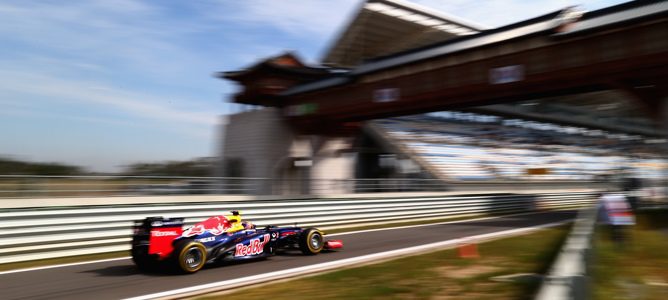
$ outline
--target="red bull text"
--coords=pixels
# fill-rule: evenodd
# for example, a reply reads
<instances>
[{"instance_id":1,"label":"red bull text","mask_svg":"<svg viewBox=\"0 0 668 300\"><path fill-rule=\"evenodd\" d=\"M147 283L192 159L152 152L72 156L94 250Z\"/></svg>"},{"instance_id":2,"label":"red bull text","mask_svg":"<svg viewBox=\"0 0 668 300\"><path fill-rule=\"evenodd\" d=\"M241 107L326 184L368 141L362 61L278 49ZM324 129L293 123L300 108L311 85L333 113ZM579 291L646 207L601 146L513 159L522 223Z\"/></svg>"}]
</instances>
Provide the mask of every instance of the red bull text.
<instances>
[{"instance_id":1,"label":"red bull text","mask_svg":"<svg viewBox=\"0 0 668 300\"><path fill-rule=\"evenodd\" d=\"M242 256L257 255L263 253L264 247L270 240L270 235L265 233L261 242L259 238L251 240L248 245L241 244L237 244L236 247L235 256Z\"/></svg>"}]
</instances>

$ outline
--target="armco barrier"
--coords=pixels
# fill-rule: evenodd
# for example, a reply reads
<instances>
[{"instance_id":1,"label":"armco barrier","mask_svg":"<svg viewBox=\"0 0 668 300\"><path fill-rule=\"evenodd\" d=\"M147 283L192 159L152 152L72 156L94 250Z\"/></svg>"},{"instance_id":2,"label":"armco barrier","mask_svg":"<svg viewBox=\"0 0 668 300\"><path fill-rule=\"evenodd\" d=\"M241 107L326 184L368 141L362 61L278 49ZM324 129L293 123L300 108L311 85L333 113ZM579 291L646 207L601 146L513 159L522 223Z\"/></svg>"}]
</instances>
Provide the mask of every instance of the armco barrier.
<instances>
[{"instance_id":1,"label":"armco barrier","mask_svg":"<svg viewBox=\"0 0 668 300\"><path fill-rule=\"evenodd\" d=\"M259 226L272 225L283 225L316 226L326 229L399 222L410 220L429 220L488 214L500 214L579 207L591 203L595 191L579 191L570 193L504 194L458 195L405 198L361 199L292 199L202 202L123 205L113 205L55 208L5 209L0 212L0 264L14 262L128 250L130 246L131 228L134 220L139 220L149 216L186 217L186 224L192 224L213 215L228 213L232 209L241 211L245 219L251 220Z\"/></svg>"},{"instance_id":2,"label":"armco barrier","mask_svg":"<svg viewBox=\"0 0 668 300\"><path fill-rule=\"evenodd\" d=\"M592 205L580 210L578 217L567 239L544 281L535 299L538 300L578 300L589 299L589 268L591 260L592 242L595 226L597 214L596 206Z\"/></svg>"}]
</instances>

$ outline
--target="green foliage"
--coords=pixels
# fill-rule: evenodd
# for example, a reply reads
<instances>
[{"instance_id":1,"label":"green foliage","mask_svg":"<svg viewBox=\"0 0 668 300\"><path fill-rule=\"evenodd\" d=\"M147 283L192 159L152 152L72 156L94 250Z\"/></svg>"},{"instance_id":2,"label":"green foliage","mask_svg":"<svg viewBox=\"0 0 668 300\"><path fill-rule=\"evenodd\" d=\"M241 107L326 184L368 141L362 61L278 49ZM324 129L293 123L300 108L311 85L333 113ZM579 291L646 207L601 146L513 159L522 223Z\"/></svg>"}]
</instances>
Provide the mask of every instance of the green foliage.
<instances>
[{"instance_id":1,"label":"green foliage","mask_svg":"<svg viewBox=\"0 0 668 300\"><path fill-rule=\"evenodd\" d=\"M123 175L134 176L175 176L198 177L202 177L211 176L214 166L214 160L207 158L201 158L187 161L174 161L151 163L136 163L128 166L122 171Z\"/></svg>"},{"instance_id":2,"label":"green foliage","mask_svg":"<svg viewBox=\"0 0 668 300\"><path fill-rule=\"evenodd\" d=\"M86 173L81 167L55 163L38 163L21 161L0 157L0 174L5 175L80 175Z\"/></svg>"},{"instance_id":3,"label":"green foliage","mask_svg":"<svg viewBox=\"0 0 668 300\"><path fill-rule=\"evenodd\" d=\"M668 290L665 285L668 281L668 227L668 210L660 210L656 211L646 211L637 213L637 225L625 229L626 238L622 244L615 243L611 238L609 228L602 227L597 229L595 243L595 259L593 267L593 280L592 285L593 299L664 299Z\"/></svg>"}]
</instances>

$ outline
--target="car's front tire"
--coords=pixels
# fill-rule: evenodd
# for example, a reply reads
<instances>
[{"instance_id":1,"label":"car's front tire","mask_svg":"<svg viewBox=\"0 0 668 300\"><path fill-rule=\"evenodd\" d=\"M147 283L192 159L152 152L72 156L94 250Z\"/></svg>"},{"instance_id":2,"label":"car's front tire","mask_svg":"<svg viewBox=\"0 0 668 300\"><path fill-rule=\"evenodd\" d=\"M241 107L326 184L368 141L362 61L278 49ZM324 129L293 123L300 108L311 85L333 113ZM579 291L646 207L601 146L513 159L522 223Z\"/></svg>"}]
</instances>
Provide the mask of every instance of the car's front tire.
<instances>
[{"instance_id":1,"label":"car's front tire","mask_svg":"<svg viewBox=\"0 0 668 300\"><path fill-rule=\"evenodd\" d=\"M186 240L177 243L175 247L175 253L176 263L179 271L186 273L194 273L198 271L205 265L207 258L206 250L205 246L200 243Z\"/></svg>"},{"instance_id":2,"label":"car's front tire","mask_svg":"<svg viewBox=\"0 0 668 300\"><path fill-rule=\"evenodd\" d=\"M300 236L299 241L299 247L302 252L307 255L313 255L317 254L323 250L324 246L324 234L319 230L315 228L309 228L304 230Z\"/></svg>"}]
</instances>

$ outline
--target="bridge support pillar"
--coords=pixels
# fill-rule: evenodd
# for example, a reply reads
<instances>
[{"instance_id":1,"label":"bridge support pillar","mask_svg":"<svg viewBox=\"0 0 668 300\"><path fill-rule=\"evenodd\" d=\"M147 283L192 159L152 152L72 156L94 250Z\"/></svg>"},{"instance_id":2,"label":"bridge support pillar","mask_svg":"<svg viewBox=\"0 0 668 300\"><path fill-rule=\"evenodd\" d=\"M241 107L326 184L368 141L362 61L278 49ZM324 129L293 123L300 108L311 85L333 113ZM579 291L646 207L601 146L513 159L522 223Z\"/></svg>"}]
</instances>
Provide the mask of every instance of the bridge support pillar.
<instances>
[{"instance_id":1,"label":"bridge support pillar","mask_svg":"<svg viewBox=\"0 0 668 300\"><path fill-rule=\"evenodd\" d=\"M353 141L353 137L334 137L318 136L313 138L313 166L311 170L312 194L321 195L342 194L351 193L354 189L354 184L353 180L354 176L355 154L350 151Z\"/></svg>"},{"instance_id":2,"label":"bridge support pillar","mask_svg":"<svg viewBox=\"0 0 668 300\"><path fill-rule=\"evenodd\" d=\"M306 135L297 133L293 127L288 125L278 109L272 107L235 114L228 117L221 149L221 160L218 175L234 179L222 179L220 191L224 193L247 194L275 194L288 195L333 194L349 193L353 190L351 180L354 176L355 155L350 151L353 137L334 137L322 135Z\"/></svg>"}]
</instances>

